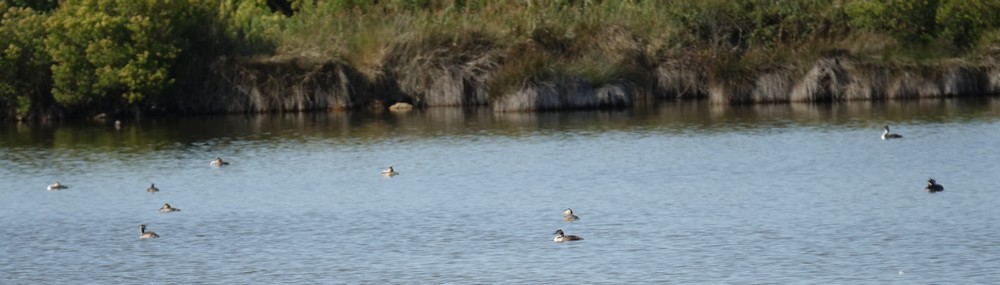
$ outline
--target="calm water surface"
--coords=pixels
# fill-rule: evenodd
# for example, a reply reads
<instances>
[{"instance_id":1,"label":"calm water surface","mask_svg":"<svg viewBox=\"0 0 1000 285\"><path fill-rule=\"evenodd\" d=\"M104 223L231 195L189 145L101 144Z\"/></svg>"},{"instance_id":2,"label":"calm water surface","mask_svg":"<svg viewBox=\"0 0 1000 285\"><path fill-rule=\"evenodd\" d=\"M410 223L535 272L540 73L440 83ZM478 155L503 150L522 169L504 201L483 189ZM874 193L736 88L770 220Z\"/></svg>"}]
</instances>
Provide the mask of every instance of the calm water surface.
<instances>
[{"instance_id":1,"label":"calm water surface","mask_svg":"<svg viewBox=\"0 0 1000 285\"><path fill-rule=\"evenodd\" d=\"M691 103L643 107L625 111L496 114L492 112L437 109L400 114L312 114L170 118L127 121L119 131L106 122L45 125L0 124L0 284L273 283L524 283L711 283L752 284L767 283L876 284L995 283L1000 274L1000 99L924 101L885 104L795 105L725 107ZM553 244L551 233L557 229L586 238L581 242ZM944 192L930 195L922 190L930 176L946 187ZM906 137L886 142L878 138L884 124ZM571 223L561 221L561 210L571 206L582 220ZM160 239L139 240L138 224L145 223ZM390 165L403 174L390 178L379 176L379 170ZM218 155L233 164L217 169L207 163ZM47 192L44 187L57 179L71 188ZM156 211L165 201L183 211L166 214ZM152 194L144 191L153 182L162 190Z\"/></svg>"}]
</instances>

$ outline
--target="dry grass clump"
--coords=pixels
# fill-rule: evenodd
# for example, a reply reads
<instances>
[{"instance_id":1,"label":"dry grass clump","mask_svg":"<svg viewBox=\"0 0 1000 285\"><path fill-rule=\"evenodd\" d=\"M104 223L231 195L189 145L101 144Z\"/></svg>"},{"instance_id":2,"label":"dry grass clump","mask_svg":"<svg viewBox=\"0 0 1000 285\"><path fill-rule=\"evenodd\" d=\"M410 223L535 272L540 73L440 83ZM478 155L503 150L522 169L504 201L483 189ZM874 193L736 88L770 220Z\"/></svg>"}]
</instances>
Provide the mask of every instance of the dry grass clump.
<instances>
[{"instance_id":1,"label":"dry grass clump","mask_svg":"<svg viewBox=\"0 0 1000 285\"><path fill-rule=\"evenodd\" d=\"M393 47L384 63L382 75L392 79L402 92L412 98L417 105L440 106L478 105L487 103L487 87L494 70L499 68L503 56L494 39L484 34L472 32L458 37L441 34L430 35L418 40L401 42Z\"/></svg>"}]
</instances>

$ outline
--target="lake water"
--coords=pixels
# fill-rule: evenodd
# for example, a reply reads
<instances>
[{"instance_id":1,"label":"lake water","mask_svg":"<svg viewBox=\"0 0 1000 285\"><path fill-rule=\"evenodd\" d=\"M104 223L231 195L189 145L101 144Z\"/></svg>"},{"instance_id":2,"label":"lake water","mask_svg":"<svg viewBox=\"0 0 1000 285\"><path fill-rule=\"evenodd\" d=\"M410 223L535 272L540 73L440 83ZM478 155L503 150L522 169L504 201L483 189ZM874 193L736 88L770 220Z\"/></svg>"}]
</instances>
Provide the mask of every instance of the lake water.
<instances>
[{"instance_id":1,"label":"lake water","mask_svg":"<svg viewBox=\"0 0 1000 285\"><path fill-rule=\"evenodd\" d=\"M696 103L669 103L626 110L541 113L501 113L442 108L400 114L336 113L168 118L126 121L119 131L111 123L3 124L0 130L0 284L275 283L458 283L578 284L587 283L874 284L994 283L1000 274L1000 99L920 101L876 104L721 106ZM552 233L557 229L586 238L580 242L554 243ZM162 237L140 241L138 224L145 224ZM930 176L946 187L935 195L923 191ZM879 138L885 124L905 138L886 141ZM561 211L569 206L581 219L576 222L562 222ZM402 174L391 178L379 175L380 169L391 165ZM57 179L71 188L59 192L44 189ZM183 210L174 214L156 211L165 202ZM208 165L217 155L233 164L219 168ZM151 182L162 191L146 193Z\"/></svg>"}]
</instances>

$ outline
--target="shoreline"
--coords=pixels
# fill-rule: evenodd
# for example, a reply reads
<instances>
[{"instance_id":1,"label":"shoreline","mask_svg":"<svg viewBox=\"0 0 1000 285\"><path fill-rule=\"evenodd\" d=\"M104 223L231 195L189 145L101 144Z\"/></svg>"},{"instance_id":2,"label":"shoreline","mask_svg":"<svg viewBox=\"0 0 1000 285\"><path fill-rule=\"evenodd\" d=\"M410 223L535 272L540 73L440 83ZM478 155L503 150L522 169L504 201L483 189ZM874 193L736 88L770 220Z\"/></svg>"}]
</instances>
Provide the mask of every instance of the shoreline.
<instances>
[{"instance_id":1,"label":"shoreline","mask_svg":"<svg viewBox=\"0 0 1000 285\"><path fill-rule=\"evenodd\" d=\"M214 72L216 86L207 90L218 90L214 97L201 94L203 98L217 98L199 106L171 106L182 113L242 113L355 110L386 111L393 103L404 102L419 108L442 106L488 107L497 112L528 112L562 110L622 108L641 102L681 100L706 100L715 104L736 104L820 102L875 101L961 97L991 97L1000 95L1000 67L992 61L977 64L893 67L863 62L842 57L820 59L807 68L790 66L753 73L728 81L709 78L706 71L688 67L676 61L665 61L642 75L647 78L629 78L598 85L577 77L562 75L543 81L526 81L509 91L498 92L485 80L468 80L477 77L491 78L493 74L452 73L446 76L421 81L389 73L370 80L349 65L335 62L311 63L297 59L281 62L229 62L229 69ZM459 62L454 65L467 65L473 63ZM441 69L458 69L447 65ZM444 73L431 70L426 73Z\"/></svg>"},{"instance_id":2,"label":"shoreline","mask_svg":"<svg viewBox=\"0 0 1000 285\"><path fill-rule=\"evenodd\" d=\"M125 5L110 1L98 6L72 2L49 5L37 11L30 7L8 6L3 32L9 35L9 54L0 61L6 79L0 83L0 120L72 120L102 115L115 118L192 114L367 110L381 113L400 101L418 109L440 106L487 106L496 112L531 112L557 110L624 108L643 102L670 100L707 100L715 104L875 101L1000 95L1000 22L967 22L962 13L973 12L982 19L995 19L993 6L961 6L934 2L920 7L865 1L842 3L810 2L777 2L773 3L681 1L668 3L649 1L529 1L519 4L482 2L474 5L461 1L431 5L398 2L318 3L302 2L281 13L262 3L234 6L224 3L203 2L157 6ZM144 18L161 19L156 25L145 25L128 37L116 37L114 31L129 29L128 20ZM115 26L90 25L110 10ZM930 23L918 15L941 15Z\"/></svg>"},{"instance_id":3,"label":"shoreline","mask_svg":"<svg viewBox=\"0 0 1000 285\"><path fill-rule=\"evenodd\" d=\"M194 114L313 112L318 111L358 111L387 112L394 103L407 103L418 109L445 106L489 108L496 112L527 112L627 108L636 104L665 101L705 101L721 105L802 103L875 102L915 99L993 97L1000 95L1000 65L992 62L966 65L890 67L838 57L819 59L803 72L791 66L758 72L728 81L707 78L705 70L694 69L668 60L648 71L647 78L627 79L600 85L592 84L581 78L563 75L542 81L525 81L517 88L497 95L486 80L467 80L475 76L488 77L492 74L451 73L451 78L437 78L416 83L412 78L384 75L372 81L347 64L335 62L310 62L304 58L285 61L248 61L224 60L211 66L226 66L213 71L196 92L173 91L177 96L161 96L129 109L83 115L62 113L62 109L55 105L42 115L31 117L11 117L7 120L71 120L101 116L120 118L143 116L172 116Z\"/></svg>"}]
</instances>

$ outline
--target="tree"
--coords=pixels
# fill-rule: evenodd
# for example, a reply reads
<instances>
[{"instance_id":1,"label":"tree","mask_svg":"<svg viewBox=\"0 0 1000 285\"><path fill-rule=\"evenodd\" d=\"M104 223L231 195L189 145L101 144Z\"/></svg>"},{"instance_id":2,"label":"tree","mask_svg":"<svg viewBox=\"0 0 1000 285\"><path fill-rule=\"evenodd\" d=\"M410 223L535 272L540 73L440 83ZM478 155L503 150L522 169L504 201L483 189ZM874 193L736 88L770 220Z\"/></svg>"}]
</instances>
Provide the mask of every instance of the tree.
<instances>
[{"instance_id":1,"label":"tree","mask_svg":"<svg viewBox=\"0 0 1000 285\"><path fill-rule=\"evenodd\" d=\"M174 82L168 71L181 50L182 39L175 37L175 20L191 16L184 1L152 0L78 0L65 2L49 19L46 24L49 33L45 43L46 50L52 59L53 96L57 102L69 107L78 107L91 105L106 106L118 106L142 101L145 97L158 94Z\"/></svg>"},{"instance_id":2,"label":"tree","mask_svg":"<svg viewBox=\"0 0 1000 285\"><path fill-rule=\"evenodd\" d=\"M45 31L43 25L46 16L30 8L7 7L5 3L0 3L0 12L3 16L0 20L0 105L6 105L23 114L41 107L39 102L48 94L49 78L48 70L49 58L44 51L44 43Z\"/></svg>"}]
</instances>

